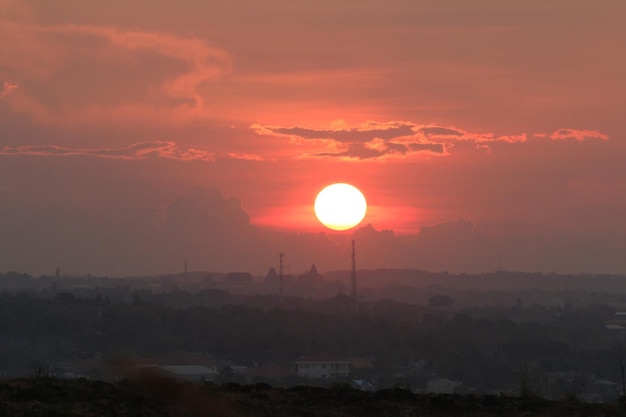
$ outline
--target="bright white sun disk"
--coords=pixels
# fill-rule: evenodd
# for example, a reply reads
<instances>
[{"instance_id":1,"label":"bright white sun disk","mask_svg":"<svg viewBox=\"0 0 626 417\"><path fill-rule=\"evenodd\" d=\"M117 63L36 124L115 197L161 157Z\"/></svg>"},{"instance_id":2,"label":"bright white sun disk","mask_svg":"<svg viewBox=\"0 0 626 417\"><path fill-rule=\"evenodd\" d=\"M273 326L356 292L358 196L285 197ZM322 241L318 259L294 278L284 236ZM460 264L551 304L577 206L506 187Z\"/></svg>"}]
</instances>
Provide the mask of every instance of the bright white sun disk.
<instances>
[{"instance_id":1,"label":"bright white sun disk","mask_svg":"<svg viewBox=\"0 0 626 417\"><path fill-rule=\"evenodd\" d=\"M328 186L319 192L315 201L314 208L315 213L319 221L328 228L335 230L347 230L359 224L365 216L367 208L367 204L364 196L357 188L349 184L343 183L337 183Z\"/></svg>"}]
</instances>

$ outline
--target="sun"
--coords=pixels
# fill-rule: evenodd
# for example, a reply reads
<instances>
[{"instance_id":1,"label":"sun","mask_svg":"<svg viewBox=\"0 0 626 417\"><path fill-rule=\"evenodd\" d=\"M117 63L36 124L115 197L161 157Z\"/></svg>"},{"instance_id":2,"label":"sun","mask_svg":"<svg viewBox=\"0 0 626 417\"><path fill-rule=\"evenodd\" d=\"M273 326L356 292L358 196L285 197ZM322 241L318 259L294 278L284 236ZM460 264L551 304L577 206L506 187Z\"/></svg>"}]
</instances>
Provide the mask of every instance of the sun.
<instances>
[{"instance_id":1,"label":"sun","mask_svg":"<svg viewBox=\"0 0 626 417\"><path fill-rule=\"evenodd\" d=\"M325 226L334 230L346 230L354 227L360 223L366 215L367 205L364 195L355 187L346 183L336 183L326 187L319 192L315 200L314 209L317 219Z\"/></svg>"}]
</instances>

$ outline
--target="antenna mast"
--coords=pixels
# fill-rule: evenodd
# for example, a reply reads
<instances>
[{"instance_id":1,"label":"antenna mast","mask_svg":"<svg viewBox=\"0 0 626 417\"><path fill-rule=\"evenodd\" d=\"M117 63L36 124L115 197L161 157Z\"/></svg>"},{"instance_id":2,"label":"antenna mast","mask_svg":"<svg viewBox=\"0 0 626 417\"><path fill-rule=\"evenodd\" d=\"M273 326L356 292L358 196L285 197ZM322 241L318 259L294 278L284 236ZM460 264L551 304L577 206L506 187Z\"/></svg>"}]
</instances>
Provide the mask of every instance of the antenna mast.
<instances>
[{"instance_id":1,"label":"antenna mast","mask_svg":"<svg viewBox=\"0 0 626 417\"><path fill-rule=\"evenodd\" d=\"M357 286L356 267L355 244L355 240L352 240L352 269L351 274L352 298L353 306L356 310L357 300Z\"/></svg>"},{"instance_id":2,"label":"antenna mast","mask_svg":"<svg viewBox=\"0 0 626 417\"><path fill-rule=\"evenodd\" d=\"M279 256L279 292L281 299L283 296L283 259L284 253L280 251Z\"/></svg>"}]
</instances>

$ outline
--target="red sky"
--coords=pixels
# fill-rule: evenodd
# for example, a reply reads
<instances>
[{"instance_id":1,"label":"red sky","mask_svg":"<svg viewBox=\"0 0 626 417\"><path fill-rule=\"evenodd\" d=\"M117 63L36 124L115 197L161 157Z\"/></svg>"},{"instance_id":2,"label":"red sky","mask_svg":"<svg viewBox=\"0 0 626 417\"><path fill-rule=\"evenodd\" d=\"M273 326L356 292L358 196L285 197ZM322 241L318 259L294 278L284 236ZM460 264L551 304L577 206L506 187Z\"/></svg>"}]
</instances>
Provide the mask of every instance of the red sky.
<instances>
[{"instance_id":1,"label":"red sky","mask_svg":"<svg viewBox=\"0 0 626 417\"><path fill-rule=\"evenodd\" d=\"M178 272L186 258L191 269L265 273L283 251L293 273L300 272L315 262L321 271L350 267L348 239L357 237L360 267L406 267L455 272L492 271L500 265L509 270L579 273L626 273L626 133L623 122L626 107L625 3L570 0L510 2L491 0L282 1L96 1L0 0L0 269L50 275L57 267L69 274L121 275ZM332 182L350 182L363 190L370 207L361 229L337 234L327 231L315 220L312 207L317 191Z\"/></svg>"}]
</instances>

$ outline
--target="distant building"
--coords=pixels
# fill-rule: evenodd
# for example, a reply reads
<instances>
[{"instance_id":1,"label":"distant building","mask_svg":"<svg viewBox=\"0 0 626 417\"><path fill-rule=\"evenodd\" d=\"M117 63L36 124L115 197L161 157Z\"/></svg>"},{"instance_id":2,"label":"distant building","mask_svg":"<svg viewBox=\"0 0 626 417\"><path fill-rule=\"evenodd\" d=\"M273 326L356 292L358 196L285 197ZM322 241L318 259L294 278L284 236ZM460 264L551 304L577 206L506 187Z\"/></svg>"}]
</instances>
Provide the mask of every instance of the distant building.
<instances>
[{"instance_id":1,"label":"distant building","mask_svg":"<svg viewBox=\"0 0 626 417\"><path fill-rule=\"evenodd\" d=\"M600 403L608 404L617 402L622 392L622 387L618 384L612 381L604 380L594 380L591 384L587 393L583 395L583 399L587 402Z\"/></svg>"},{"instance_id":2,"label":"distant building","mask_svg":"<svg viewBox=\"0 0 626 417\"><path fill-rule=\"evenodd\" d=\"M237 285L241 286L248 285L254 285L254 280L252 276L249 272L230 272L225 276L224 283L227 285Z\"/></svg>"},{"instance_id":3,"label":"distant building","mask_svg":"<svg viewBox=\"0 0 626 417\"><path fill-rule=\"evenodd\" d=\"M276 271L274 267L271 267L266 276L264 282L267 283L275 283L279 281L279 275Z\"/></svg>"},{"instance_id":4,"label":"distant building","mask_svg":"<svg viewBox=\"0 0 626 417\"><path fill-rule=\"evenodd\" d=\"M287 287L291 287L293 282L293 278L289 275L283 275L282 278L273 266L268 272L266 276L261 283L260 286L262 288L267 292L273 294L279 295L283 295L287 292L286 289Z\"/></svg>"},{"instance_id":5,"label":"distant building","mask_svg":"<svg viewBox=\"0 0 626 417\"><path fill-rule=\"evenodd\" d=\"M350 373L350 361L342 359L333 355L327 354L318 354L315 355L303 357L296 361L297 372L299 376L312 379L334 379L347 377Z\"/></svg>"},{"instance_id":6,"label":"distant building","mask_svg":"<svg viewBox=\"0 0 626 417\"><path fill-rule=\"evenodd\" d=\"M316 284L325 282L325 281L321 274L319 273L315 264L312 264L310 270L306 273L299 275L298 278L299 281L303 281L311 283L316 283Z\"/></svg>"},{"instance_id":7,"label":"distant building","mask_svg":"<svg viewBox=\"0 0 626 417\"><path fill-rule=\"evenodd\" d=\"M612 318L605 320L605 327L610 330L624 330L626 327L626 312L620 311L621 312L616 312Z\"/></svg>"},{"instance_id":8,"label":"distant building","mask_svg":"<svg viewBox=\"0 0 626 417\"><path fill-rule=\"evenodd\" d=\"M323 277L318 271L314 263L312 265L309 271L302 274L298 275L294 283L296 293L299 295L314 296L320 296L320 291L323 291L323 288L327 285L327 281Z\"/></svg>"}]
</instances>

